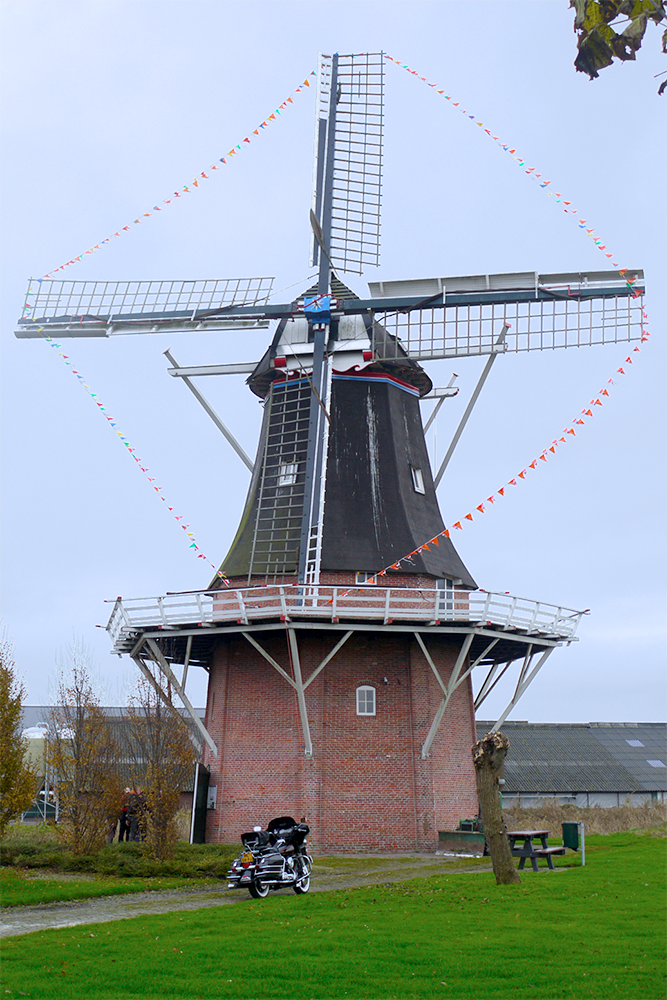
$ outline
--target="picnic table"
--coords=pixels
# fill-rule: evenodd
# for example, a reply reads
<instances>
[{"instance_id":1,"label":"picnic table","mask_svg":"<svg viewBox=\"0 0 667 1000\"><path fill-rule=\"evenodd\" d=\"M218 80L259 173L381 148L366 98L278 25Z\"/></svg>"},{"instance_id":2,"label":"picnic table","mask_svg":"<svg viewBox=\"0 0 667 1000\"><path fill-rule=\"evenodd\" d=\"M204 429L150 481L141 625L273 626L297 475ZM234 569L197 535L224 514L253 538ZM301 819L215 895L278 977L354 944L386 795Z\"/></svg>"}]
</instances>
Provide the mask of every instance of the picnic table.
<instances>
[{"instance_id":1,"label":"picnic table","mask_svg":"<svg viewBox=\"0 0 667 1000\"><path fill-rule=\"evenodd\" d=\"M509 840L512 856L520 858L518 867L520 871L524 868L526 860L531 860L532 870L538 872L538 859L542 858L546 859L548 868L554 870L553 855L561 855L565 853L565 847L549 847L547 841L549 830L517 830L507 832ZM519 846L518 841L524 842Z\"/></svg>"}]
</instances>

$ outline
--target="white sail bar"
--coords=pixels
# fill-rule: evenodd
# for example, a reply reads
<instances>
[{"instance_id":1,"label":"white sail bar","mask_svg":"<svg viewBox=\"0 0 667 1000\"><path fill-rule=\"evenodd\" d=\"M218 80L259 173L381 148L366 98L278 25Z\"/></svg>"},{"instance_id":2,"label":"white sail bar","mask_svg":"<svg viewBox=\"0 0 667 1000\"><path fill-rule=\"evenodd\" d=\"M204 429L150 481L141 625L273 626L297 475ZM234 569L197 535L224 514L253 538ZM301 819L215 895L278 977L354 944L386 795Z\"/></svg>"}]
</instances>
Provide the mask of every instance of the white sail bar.
<instances>
[{"instance_id":1,"label":"white sail bar","mask_svg":"<svg viewBox=\"0 0 667 1000\"><path fill-rule=\"evenodd\" d=\"M263 587L171 594L162 597L116 600L107 627L115 653L127 652L133 648L139 633L156 629L164 630L165 635L183 628L257 624L272 619L288 621L292 618L336 622L350 621L379 623L408 622L430 625L469 624L485 629L498 629L503 632L533 636L558 642L572 641L583 612L542 602L494 592L457 590L444 593L441 589L387 588L372 586L353 587L309 586L307 602L303 598L303 586L277 584Z\"/></svg>"},{"instance_id":2,"label":"white sail bar","mask_svg":"<svg viewBox=\"0 0 667 1000\"><path fill-rule=\"evenodd\" d=\"M627 274L631 285L615 271L540 275L534 272L373 283L369 286L373 299L424 301L408 310L389 306L385 313L375 307L374 318L392 337L382 337L382 356L386 358L393 347L397 358L405 351L410 357L423 360L622 343L642 339L643 271L635 270ZM506 324L509 328L503 345L497 346L497 330Z\"/></svg>"},{"instance_id":3,"label":"white sail bar","mask_svg":"<svg viewBox=\"0 0 667 1000\"><path fill-rule=\"evenodd\" d=\"M15 332L18 338L32 338L55 334L59 337L105 337L122 334L181 332L197 329L222 330L233 328L266 328L269 320L262 316L227 317L223 314L214 316L207 315L221 310L266 305L271 294L274 278L247 278L199 280L101 281L76 281L45 279L30 279L21 319Z\"/></svg>"},{"instance_id":4,"label":"white sail bar","mask_svg":"<svg viewBox=\"0 0 667 1000\"><path fill-rule=\"evenodd\" d=\"M332 263L343 271L361 273L366 266L378 266L380 258L380 237L384 80L384 56L382 52L344 55L337 56L336 115L333 158L333 181L331 231L329 252ZM331 83L331 56L321 56L319 63L318 95L316 117L315 156L312 210L322 225L325 145L323 127L328 117L328 105ZM319 260L318 244L313 240L311 262L314 266Z\"/></svg>"}]
</instances>

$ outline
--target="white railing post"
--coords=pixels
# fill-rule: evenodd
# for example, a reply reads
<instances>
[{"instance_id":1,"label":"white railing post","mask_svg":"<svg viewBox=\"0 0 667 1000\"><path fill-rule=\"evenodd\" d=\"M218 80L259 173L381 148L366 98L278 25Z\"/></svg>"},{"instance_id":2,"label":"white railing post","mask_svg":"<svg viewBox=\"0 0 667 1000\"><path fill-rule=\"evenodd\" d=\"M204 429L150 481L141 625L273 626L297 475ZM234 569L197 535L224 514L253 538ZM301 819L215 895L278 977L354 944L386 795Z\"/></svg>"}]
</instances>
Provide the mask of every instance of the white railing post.
<instances>
[{"instance_id":1,"label":"white railing post","mask_svg":"<svg viewBox=\"0 0 667 1000\"><path fill-rule=\"evenodd\" d=\"M391 595L391 588L387 588L386 591L385 601L384 616L384 622L386 625L389 619L389 615Z\"/></svg>"},{"instance_id":2,"label":"white railing post","mask_svg":"<svg viewBox=\"0 0 667 1000\"><path fill-rule=\"evenodd\" d=\"M249 624L247 610L243 597L242 591L238 590L236 592L238 600L239 606L240 617L243 624Z\"/></svg>"},{"instance_id":3,"label":"white railing post","mask_svg":"<svg viewBox=\"0 0 667 1000\"><path fill-rule=\"evenodd\" d=\"M486 594L486 598L484 603L484 607L481 619L483 622L487 622L489 610L490 607L491 595L488 591Z\"/></svg>"}]
</instances>

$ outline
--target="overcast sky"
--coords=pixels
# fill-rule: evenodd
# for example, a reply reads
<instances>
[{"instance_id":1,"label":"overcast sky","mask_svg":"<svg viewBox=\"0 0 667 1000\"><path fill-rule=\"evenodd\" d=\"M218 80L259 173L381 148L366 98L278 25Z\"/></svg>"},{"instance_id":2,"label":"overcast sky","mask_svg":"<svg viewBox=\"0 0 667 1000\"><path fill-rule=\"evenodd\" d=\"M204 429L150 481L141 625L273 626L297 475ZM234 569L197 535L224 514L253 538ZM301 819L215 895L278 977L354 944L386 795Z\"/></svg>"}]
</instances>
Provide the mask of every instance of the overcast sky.
<instances>
[{"instance_id":1,"label":"overcast sky","mask_svg":"<svg viewBox=\"0 0 667 1000\"><path fill-rule=\"evenodd\" d=\"M107 703L120 703L135 678L131 661L110 656L105 625L115 596L139 597L207 586L210 574L86 391L47 343L13 338L29 276L41 276L130 224L132 230L66 270L76 280L275 276L276 301L287 301L307 280L315 87L298 94L288 112L193 193L167 206L165 200L248 136L316 68L317 52L385 51L443 88L553 183L625 266L645 268L651 339L579 435L454 540L480 587L589 610L576 643L555 653L511 717L539 721L657 721L665 719L664 651L665 98L655 94L664 65L657 27L650 25L637 60L604 70L594 83L574 70L576 43L568 2L168 2L39 2L3 2L2 491L2 620L33 705L49 701L57 662L75 636L86 642ZM362 295L367 280L531 270L539 273L599 269L610 263L559 204L469 118L416 78L388 63L382 267L361 277L342 275ZM244 467L181 382L166 375L165 348L183 365L258 359L268 341L267 331L62 341L66 353L150 469L171 505L191 524L201 550L219 565L235 532L249 481ZM528 465L615 374L629 350L622 345L499 357L438 494L446 524L455 522ZM239 376L201 381L200 386L253 455L261 409ZM439 386L457 371L462 393L444 405L428 444L441 459L484 361L433 362L427 369ZM484 718L499 714L512 692L506 688L483 706ZM192 699L204 704L204 672L193 680Z\"/></svg>"}]
</instances>

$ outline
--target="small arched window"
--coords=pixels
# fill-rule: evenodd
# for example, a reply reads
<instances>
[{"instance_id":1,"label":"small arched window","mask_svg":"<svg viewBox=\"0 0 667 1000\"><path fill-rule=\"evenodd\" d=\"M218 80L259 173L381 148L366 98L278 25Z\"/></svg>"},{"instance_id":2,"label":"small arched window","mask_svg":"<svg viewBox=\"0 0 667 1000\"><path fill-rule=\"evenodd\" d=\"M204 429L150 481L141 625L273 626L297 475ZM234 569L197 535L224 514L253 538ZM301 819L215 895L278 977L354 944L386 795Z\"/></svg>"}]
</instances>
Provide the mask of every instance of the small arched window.
<instances>
[{"instance_id":1,"label":"small arched window","mask_svg":"<svg viewBox=\"0 0 667 1000\"><path fill-rule=\"evenodd\" d=\"M374 716L376 713L376 692L374 687L366 685L356 688L356 707L357 715L370 715Z\"/></svg>"}]
</instances>

